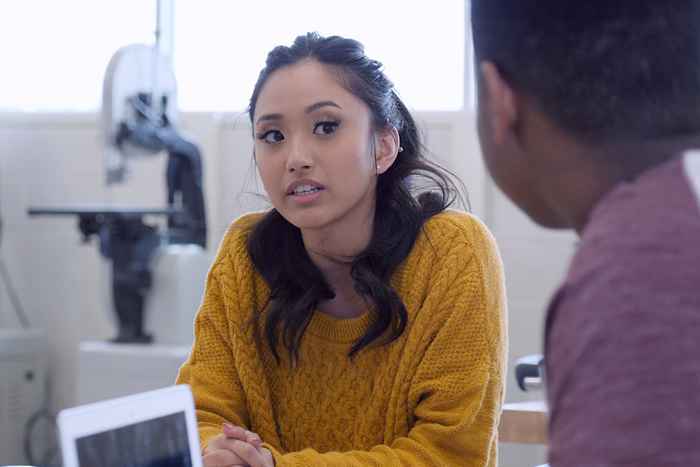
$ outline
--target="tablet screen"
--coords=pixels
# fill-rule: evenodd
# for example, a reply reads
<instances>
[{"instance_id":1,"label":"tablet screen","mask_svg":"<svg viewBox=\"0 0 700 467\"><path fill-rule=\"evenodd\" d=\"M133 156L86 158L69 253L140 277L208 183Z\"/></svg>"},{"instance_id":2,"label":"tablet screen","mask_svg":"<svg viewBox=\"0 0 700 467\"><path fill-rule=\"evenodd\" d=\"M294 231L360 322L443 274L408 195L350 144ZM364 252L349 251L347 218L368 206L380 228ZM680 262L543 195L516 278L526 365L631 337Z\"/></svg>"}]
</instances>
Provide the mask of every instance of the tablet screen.
<instances>
[{"instance_id":1,"label":"tablet screen","mask_svg":"<svg viewBox=\"0 0 700 467\"><path fill-rule=\"evenodd\" d=\"M188 433L185 412L179 412L173 414L148 420L79 438L76 443L79 467L192 467L192 460L188 442Z\"/></svg>"}]
</instances>

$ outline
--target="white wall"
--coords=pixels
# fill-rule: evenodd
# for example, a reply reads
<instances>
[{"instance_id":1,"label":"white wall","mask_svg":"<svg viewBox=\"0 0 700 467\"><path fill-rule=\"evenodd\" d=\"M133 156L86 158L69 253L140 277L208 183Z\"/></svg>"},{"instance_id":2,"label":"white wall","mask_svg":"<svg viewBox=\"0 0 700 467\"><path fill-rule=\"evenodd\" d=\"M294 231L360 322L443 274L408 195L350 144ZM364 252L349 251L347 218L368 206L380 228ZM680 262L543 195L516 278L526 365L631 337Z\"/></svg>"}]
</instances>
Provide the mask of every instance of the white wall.
<instances>
[{"instance_id":1,"label":"white wall","mask_svg":"<svg viewBox=\"0 0 700 467\"><path fill-rule=\"evenodd\" d=\"M132 164L133 176L128 184L112 190L105 189L100 138L96 115L42 115L0 114L0 210L5 224L1 253L9 269L20 297L33 323L48 331L53 392L51 400L55 410L74 404L77 347L80 340L108 338L113 333L109 313L107 266L99 256L95 245L81 245L74 218L28 218L25 212L29 206L116 202L155 206L163 204L165 191L163 183L164 157L138 161ZM547 232L536 227L493 187L485 175L479 154L473 115L464 113L440 114L421 113L416 116L425 131L428 146L436 158L459 175L468 188L473 211L487 222L497 238L505 262L510 310L510 363L520 356L541 351L543 315L548 298L562 276L572 251L574 237L569 234ZM247 210L261 208L265 204L252 196L241 195L243 191L256 190L255 174L251 159L250 129L245 115L188 114L182 124L202 148L205 166L205 182L210 232L210 248L215 248L229 222ZM526 451L505 447L502 465L529 465L541 461L542 449ZM0 327L19 327L5 292L0 289ZM531 396L519 392L509 374L508 401L522 400Z\"/></svg>"}]
</instances>

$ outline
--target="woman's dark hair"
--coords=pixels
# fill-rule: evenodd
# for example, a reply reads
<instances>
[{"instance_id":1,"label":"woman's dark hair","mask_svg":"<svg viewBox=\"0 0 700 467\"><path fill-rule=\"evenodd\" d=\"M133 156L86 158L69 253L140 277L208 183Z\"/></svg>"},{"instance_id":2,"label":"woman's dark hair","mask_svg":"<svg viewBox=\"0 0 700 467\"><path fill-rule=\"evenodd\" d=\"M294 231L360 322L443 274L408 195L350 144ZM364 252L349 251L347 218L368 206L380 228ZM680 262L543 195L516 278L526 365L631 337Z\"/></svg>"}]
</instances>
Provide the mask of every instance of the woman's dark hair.
<instances>
[{"instance_id":1,"label":"woman's dark hair","mask_svg":"<svg viewBox=\"0 0 700 467\"><path fill-rule=\"evenodd\" d=\"M368 330L351 348L350 356L377 340L388 343L399 337L407 325L407 311L401 299L389 282L392 273L408 255L425 221L450 206L460 194L452 174L424 157L424 149L414 120L382 70L382 64L365 56L363 45L354 40L336 36L323 37L314 32L296 38L291 47L279 46L270 51L250 99L249 114L252 123L259 94L270 75L280 69L307 59L312 59L332 67L344 87L368 106L372 114L375 130L394 126L398 131L403 149L390 169L378 177L373 233L368 247L352 261L351 274L355 289L373 309L375 316ZM333 291L306 252L300 231L273 208L255 225L248 238L247 248L255 267L271 288L264 333L272 352L279 362L278 345L280 337L292 360L296 362L300 342L318 304L335 296ZM256 326L261 315L255 315ZM427 183L417 184L420 179Z\"/></svg>"}]
</instances>

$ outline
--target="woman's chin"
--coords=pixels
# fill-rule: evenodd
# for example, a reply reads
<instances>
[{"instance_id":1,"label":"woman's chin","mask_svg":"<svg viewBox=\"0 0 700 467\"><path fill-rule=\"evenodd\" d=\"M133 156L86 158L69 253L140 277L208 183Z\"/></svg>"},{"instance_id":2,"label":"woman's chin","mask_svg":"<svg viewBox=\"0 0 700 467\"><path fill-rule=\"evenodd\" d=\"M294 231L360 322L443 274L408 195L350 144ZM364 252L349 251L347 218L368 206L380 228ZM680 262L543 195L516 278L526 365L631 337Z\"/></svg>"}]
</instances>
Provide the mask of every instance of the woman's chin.
<instances>
[{"instance_id":1,"label":"woman's chin","mask_svg":"<svg viewBox=\"0 0 700 467\"><path fill-rule=\"evenodd\" d=\"M330 217L315 210L312 212L309 210L305 212L281 212L282 216L290 223L301 230L316 230L324 228L330 221Z\"/></svg>"}]
</instances>

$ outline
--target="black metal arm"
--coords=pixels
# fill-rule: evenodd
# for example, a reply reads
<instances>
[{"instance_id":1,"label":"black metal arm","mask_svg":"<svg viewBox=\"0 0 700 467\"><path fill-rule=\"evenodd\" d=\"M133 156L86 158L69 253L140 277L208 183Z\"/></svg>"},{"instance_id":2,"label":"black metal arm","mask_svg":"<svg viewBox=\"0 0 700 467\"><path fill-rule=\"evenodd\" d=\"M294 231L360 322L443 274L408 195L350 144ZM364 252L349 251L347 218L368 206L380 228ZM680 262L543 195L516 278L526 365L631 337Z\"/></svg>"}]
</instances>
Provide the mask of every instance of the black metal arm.
<instances>
[{"instance_id":1,"label":"black metal arm","mask_svg":"<svg viewBox=\"0 0 700 467\"><path fill-rule=\"evenodd\" d=\"M122 122L115 141L118 147L128 143L154 151L167 151L169 157L166 172L167 198L168 206L180 209L178 213L167 218L170 238L169 243L185 244L194 243L206 248L206 220L203 190L203 175L201 154L197 146L183 137L168 120L166 112L168 101L164 95L160 111L156 113L152 108L150 94L141 93L129 99L136 119L132 122Z\"/></svg>"}]
</instances>

